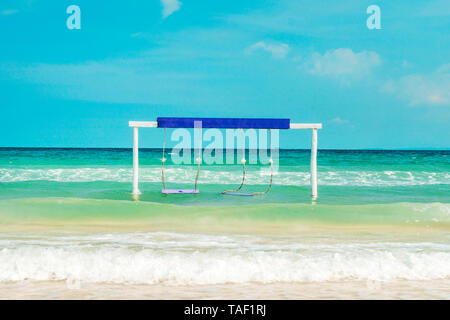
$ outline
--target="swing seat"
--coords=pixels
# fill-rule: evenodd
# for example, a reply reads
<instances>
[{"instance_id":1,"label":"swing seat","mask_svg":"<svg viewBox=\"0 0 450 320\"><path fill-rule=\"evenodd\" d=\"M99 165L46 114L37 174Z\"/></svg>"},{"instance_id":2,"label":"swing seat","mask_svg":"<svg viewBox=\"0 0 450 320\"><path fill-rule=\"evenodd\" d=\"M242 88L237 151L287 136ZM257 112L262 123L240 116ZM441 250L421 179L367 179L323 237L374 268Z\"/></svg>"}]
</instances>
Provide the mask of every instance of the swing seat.
<instances>
[{"instance_id":1,"label":"swing seat","mask_svg":"<svg viewBox=\"0 0 450 320\"><path fill-rule=\"evenodd\" d=\"M198 194L199 192L199 190L193 189L163 189L160 191L164 194Z\"/></svg>"},{"instance_id":2,"label":"swing seat","mask_svg":"<svg viewBox=\"0 0 450 320\"><path fill-rule=\"evenodd\" d=\"M223 192L222 194L226 195L241 196L252 196L255 194L250 193L246 193L230 192Z\"/></svg>"}]
</instances>

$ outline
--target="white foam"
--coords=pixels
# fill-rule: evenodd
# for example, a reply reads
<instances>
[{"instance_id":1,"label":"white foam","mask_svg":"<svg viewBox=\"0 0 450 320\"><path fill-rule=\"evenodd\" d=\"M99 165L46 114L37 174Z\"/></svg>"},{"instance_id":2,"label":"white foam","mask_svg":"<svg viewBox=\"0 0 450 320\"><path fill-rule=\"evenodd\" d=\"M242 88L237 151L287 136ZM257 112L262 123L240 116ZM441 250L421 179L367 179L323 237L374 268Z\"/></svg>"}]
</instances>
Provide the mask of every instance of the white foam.
<instances>
[{"instance_id":1,"label":"white foam","mask_svg":"<svg viewBox=\"0 0 450 320\"><path fill-rule=\"evenodd\" d=\"M342 185L357 186L401 186L450 184L450 172L404 171L329 171L321 170L318 174L319 185L338 186ZM132 169L126 168L108 167L106 168L65 168L43 169L0 169L0 182L46 181L69 182L110 181L117 182L132 182ZM241 179L242 171L237 169L218 168L210 169L206 168L202 169L199 179L200 184L234 184ZM294 168L290 167L276 172L273 179L273 184L279 185L308 186L310 182L310 172L300 168L296 172ZM196 168L192 167L184 168L170 168L166 170L166 182L192 183L196 173ZM253 185L263 185L268 183L270 171L265 170L249 170L246 179L246 184ZM160 183L161 179L161 168L157 167L141 167L140 172L140 181Z\"/></svg>"},{"instance_id":2,"label":"white foam","mask_svg":"<svg viewBox=\"0 0 450 320\"><path fill-rule=\"evenodd\" d=\"M139 283L153 284L157 283L190 285L253 282L310 282L352 280L429 280L450 278L450 247L449 243L367 242L341 242L321 240L313 242L290 238L271 239L253 236L224 236L157 233L129 233L125 234L80 236L19 236L3 235L0 242L0 281L43 280L60 280L90 282Z\"/></svg>"}]
</instances>

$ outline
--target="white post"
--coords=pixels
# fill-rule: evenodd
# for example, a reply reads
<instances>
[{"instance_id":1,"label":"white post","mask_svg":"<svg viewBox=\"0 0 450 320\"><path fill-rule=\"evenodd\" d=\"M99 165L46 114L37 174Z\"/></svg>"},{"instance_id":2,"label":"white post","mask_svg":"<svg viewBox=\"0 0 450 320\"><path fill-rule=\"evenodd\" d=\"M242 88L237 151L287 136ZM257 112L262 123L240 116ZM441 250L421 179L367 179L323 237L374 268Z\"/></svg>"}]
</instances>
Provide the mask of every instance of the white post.
<instances>
[{"instance_id":1,"label":"white post","mask_svg":"<svg viewBox=\"0 0 450 320\"><path fill-rule=\"evenodd\" d=\"M138 127L133 127L133 192L132 190L133 195L139 195L140 193L138 186L139 171L139 167L138 142Z\"/></svg>"},{"instance_id":2,"label":"white post","mask_svg":"<svg viewBox=\"0 0 450 320\"><path fill-rule=\"evenodd\" d=\"M311 183L312 195L313 199L317 198L317 146L317 129L315 128L313 129L312 130L312 135L311 156Z\"/></svg>"}]
</instances>

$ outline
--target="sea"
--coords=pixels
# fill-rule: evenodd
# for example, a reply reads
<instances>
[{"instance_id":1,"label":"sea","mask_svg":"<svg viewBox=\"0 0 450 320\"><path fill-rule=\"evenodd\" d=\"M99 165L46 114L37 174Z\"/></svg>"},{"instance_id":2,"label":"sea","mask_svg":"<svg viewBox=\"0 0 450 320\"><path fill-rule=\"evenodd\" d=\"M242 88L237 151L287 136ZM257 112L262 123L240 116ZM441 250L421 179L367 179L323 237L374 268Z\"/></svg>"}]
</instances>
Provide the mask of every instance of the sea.
<instances>
[{"instance_id":1,"label":"sea","mask_svg":"<svg viewBox=\"0 0 450 320\"><path fill-rule=\"evenodd\" d=\"M242 163L202 163L198 180L199 194L162 194L161 171L162 149L140 149L139 197L132 196L132 149L16 148L0 148L0 299L337 299L450 299L450 150L318 150L318 198L311 199L309 150L279 150L270 191L264 195L246 196L222 195L221 191L236 188L241 184L243 172ZM165 174L166 187L173 189L193 189L198 164L178 164L166 153ZM247 162L245 181L242 192L261 192L268 188L271 176L270 164L257 162Z\"/></svg>"}]
</instances>

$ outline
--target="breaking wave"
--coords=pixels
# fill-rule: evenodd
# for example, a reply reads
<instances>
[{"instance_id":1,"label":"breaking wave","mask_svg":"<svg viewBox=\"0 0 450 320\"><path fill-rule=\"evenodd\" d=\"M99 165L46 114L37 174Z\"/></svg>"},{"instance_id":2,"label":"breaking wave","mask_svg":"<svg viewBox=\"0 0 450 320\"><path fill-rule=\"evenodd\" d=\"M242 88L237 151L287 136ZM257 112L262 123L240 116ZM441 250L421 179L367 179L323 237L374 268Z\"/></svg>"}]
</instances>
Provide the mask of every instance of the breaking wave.
<instances>
[{"instance_id":1,"label":"breaking wave","mask_svg":"<svg viewBox=\"0 0 450 320\"><path fill-rule=\"evenodd\" d=\"M450 172L402 171L322 171L317 174L320 185L337 186L341 185L358 186L400 186L450 184ZM41 180L61 182L82 182L99 181L130 182L132 178L132 169L118 168L61 168L57 169L0 169L0 182L17 182ZM206 168L201 171L199 182L206 184L233 184L240 180L242 172L236 169L232 171ZM301 169L297 171L275 171L273 184L301 186L310 184L310 173ZM168 168L166 172L166 180L170 182L191 183L196 173L195 168ZM246 183L255 185L267 183L270 171L266 169L249 171L246 177ZM140 168L140 182L161 182L160 167Z\"/></svg>"},{"instance_id":2,"label":"breaking wave","mask_svg":"<svg viewBox=\"0 0 450 320\"><path fill-rule=\"evenodd\" d=\"M43 280L60 280L94 282L164 284L185 285L256 282L266 283L275 282L310 282L352 280L421 280L448 279L450 275L450 245L445 243L369 242L356 242L332 243L326 241L311 243L306 243L290 238L267 241L262 237L250 236L223 236L164 233L131 233L129 234L109 234L85 236L48 236L44 238L31 235L15 239L11 236L0 240L0 281Z\"/></svg>"}]
</instances>

